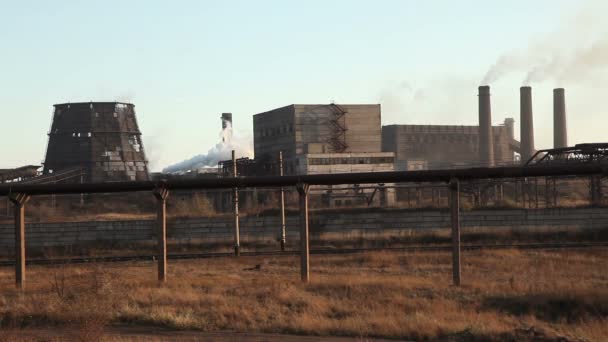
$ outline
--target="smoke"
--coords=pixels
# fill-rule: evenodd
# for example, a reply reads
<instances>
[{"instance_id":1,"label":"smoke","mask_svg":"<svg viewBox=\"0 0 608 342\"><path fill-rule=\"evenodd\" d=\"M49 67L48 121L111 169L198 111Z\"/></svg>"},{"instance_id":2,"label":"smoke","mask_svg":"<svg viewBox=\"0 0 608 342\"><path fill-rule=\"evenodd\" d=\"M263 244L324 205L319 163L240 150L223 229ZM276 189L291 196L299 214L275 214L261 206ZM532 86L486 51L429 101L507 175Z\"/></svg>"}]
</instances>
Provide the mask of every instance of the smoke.
<instances>
[{"instance_id":1,"label":"smoke","mask_svg":"<svg viewBox=\"0 0 608 342\"><path fill-rule=\"evenodd\" d=\"M122 92L116 97L116 101L126 103L133 103L133 101L136 95L134 90L128 90L123 92Z\"/></svg>"},{"instance_id":2,"label":"smoke","mask_svg":"<svg viewBox=\"0 0 608 342\"><path fill-rule=\"evenodd\" d=\"M448 74L416 84L404 81L387 81L381 89L377 96L377 100L382 106L382 118L383 124L397 124L401 123L416 124L446 124L446 122L466 122L470 119L468 115L475 107L471 107L471 99L470 89L474 88L477 82L474 78L464 78L457 75ZM446 113L446 108L451 109Z\"/></svg>"},{"instance_id":3,"label":"smoke","mask_svg":"<svg viewBox=\"0 0 608 342\"><path fill-rule=\"evenodd\" d=\"M579 82L602 75L608 68L608 31L605 24L604 14L608 9L607 3L603 1L588 1L578 9L575 15L563 20L563 24L551 33L544 36L538 37L525 48L503 54L497 60L488 70L482 80L482 84L490 84L499 80L508 74L517 73L523 73L523 84L537 83L552 80L558 81Z\"/></svg>"},{"instance_id":4,"label":"smoke","mask_svg":"<svg viewBox=\"0 0 608 342\"><path fill-rule=\"evenodd\" d=\"M210 149L208 150L206 154L200 154L189 159L169 166L162 170L163 173L183 173L207 167L216 167L219 161L231 159L231 151L235 150L237 157L253 157L253 150L250 137L245 136L237 137L233 136L233 129L231 123L227 122L227 127L221 131L219 136L220 142Z\"/></svg>"}]
</instances>

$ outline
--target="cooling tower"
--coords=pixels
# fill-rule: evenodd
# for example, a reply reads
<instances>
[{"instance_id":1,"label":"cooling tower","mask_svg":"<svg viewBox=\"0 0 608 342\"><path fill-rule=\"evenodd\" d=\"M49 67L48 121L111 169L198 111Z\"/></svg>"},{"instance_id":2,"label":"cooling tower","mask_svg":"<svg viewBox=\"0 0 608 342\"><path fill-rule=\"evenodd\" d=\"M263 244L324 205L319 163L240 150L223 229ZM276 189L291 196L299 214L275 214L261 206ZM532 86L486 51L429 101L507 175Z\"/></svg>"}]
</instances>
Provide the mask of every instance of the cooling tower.
<instances>
[{"instance_id":1,"label":"cooling tower","mask_svg":"<svg viewBox=\"0 0 608 342\"><path fill-rule=\"evenodd\" d=\"M54 105L54 112L49 137L43 172L47 174L60 172L65 170L79 168L85 171L85 181L90 182L149 180L148 168L141 137L137 122L133 104L110 102L88 102L86 103L70 103Z\"/></svg>"}]
</instances>

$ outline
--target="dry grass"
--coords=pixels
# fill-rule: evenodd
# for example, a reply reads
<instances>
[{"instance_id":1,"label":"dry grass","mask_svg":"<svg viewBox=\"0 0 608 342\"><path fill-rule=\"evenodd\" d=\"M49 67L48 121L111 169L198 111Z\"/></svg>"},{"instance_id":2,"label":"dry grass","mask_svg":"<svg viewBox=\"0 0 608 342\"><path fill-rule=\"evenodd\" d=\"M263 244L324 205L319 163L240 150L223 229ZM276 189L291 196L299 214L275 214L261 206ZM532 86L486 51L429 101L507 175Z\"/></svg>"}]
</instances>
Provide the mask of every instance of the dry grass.
<instances>
[{"instance_id":1,"label":"dry grass","mask_svg":"<svg viewBox=\"0 0 608 342\"><path fill-rule=\"evenodd\" d=\"M155 266L151 263L133 263L30 268L28 290L22 295L14 290L11 269L0 269L0 322L3 327L70 326L71 340L99 340L103 334L103 327L112 324L148 325L208 331L230 330L235 331L412 339L477 340L526 340L543 341L574 340L604 341L608 339L608 278L605 265L608 251L597 249L592 251L534 252L506 251L466 252L463 256L463 285L460 289L450 285L450 256L446 253L376 253L312 257L312 282L305 286L298 281L298 259L290 256L280 257L228 258L171 262L168 285L159 287L155 279Z\"/></svg>"}]
</instances>

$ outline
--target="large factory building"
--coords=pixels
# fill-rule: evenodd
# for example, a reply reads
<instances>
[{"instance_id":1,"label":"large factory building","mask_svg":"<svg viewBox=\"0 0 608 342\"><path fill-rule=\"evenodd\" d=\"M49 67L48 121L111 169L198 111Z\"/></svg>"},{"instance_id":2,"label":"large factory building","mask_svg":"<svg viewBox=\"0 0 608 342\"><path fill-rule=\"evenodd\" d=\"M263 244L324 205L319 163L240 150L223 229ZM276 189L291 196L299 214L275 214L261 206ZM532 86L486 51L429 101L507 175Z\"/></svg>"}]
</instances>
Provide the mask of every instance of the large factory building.
<instances>
[{"instance_id":1,"label":"large factory building","mask_svg":"<svg viewBox=\"0 0 608 342\"><path fill-rule=\"evenodd\" d=\"M285 174L298 174L298 156L333 153L381 153L381 120L380 105L301 105L295 104L254 115L253 121L254 137L254 150L256 161L261 162L273 163L278 157L279 150L283 152Z\"/></svg>"},{"instance_id":2,"label":"large factory building","mask_svg":"<svg viewBox=\"0 0 608 342\"><path fill-rule=\"evenodd\" d=\"M254 149L256 164L270 173L278 174L276 168L279 152L283 153L284 174L308 174L362 172L394 171L394 153L382 152L381 139L381 110L379 104L366 105L344 104L308 105L295 104L254 115L253 123L254 133ZM370 201L375 197L373 189L362 190L348 185L337 187L317 189L326 192L326 202L339 205ZM377 196L378 201L391 203L394 199L394 191L383 191L383 196Z\"/></svg>"},{"instance_id":3,"label":"large factory building","mask_svg":"<svg viewBox=\"0 0 608 342\"><path fill-rule=\"evenodd\" d=\"M383 151L395 152L396 158L396 170L440 169L478 166L489 166L481 163L478 158L479 152L479 126L432 125L388 125L382 127L382 145ZM492 132L494 159L495 165L512 164L515 160L515 152L519 150L519 142L514 139L514 119L506 118L503 125L492 127Z\"/></svg>"}]
</instances>

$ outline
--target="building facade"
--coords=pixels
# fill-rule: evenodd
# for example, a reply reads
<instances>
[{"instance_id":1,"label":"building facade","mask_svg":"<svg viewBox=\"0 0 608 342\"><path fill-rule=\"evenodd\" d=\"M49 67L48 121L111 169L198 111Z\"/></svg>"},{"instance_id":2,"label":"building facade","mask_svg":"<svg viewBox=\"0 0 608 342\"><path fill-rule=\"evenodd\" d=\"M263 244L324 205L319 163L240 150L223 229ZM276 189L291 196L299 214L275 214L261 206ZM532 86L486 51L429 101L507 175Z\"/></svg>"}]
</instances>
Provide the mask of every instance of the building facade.
<instances>
[{"instance_id":1,"label":"building facade","mask_svg":"<svg viewBox=\"0 0 608 342\"><path fill-rule=\"evenodd\" d=\"M256 161L271 164L278 158L279 150L283 153L285 174L298 174L297 156L316 153L372 153L381 152L381 117L379 104L365 105L303 105L295 104L255 115L253 120L254 138L254 151Z\"/></svg>"},{"instance_id":2,"label":"building facade","mask_svg":"<svg viewBox=\"0 0 608 342\"><path fill-rule=\"evenodd\" d=\"M395 165L397 170L411 170L485 166L479 160L479 126L417 125L388 125L382 127L382 151L394 152L396 157ZM495 165L511 164L515 162L515 153L519 147L519 142L515 141L513 128L515 120L507 118L502 126L492 126L492 134Z\"/></svg>"}]
</instances>

